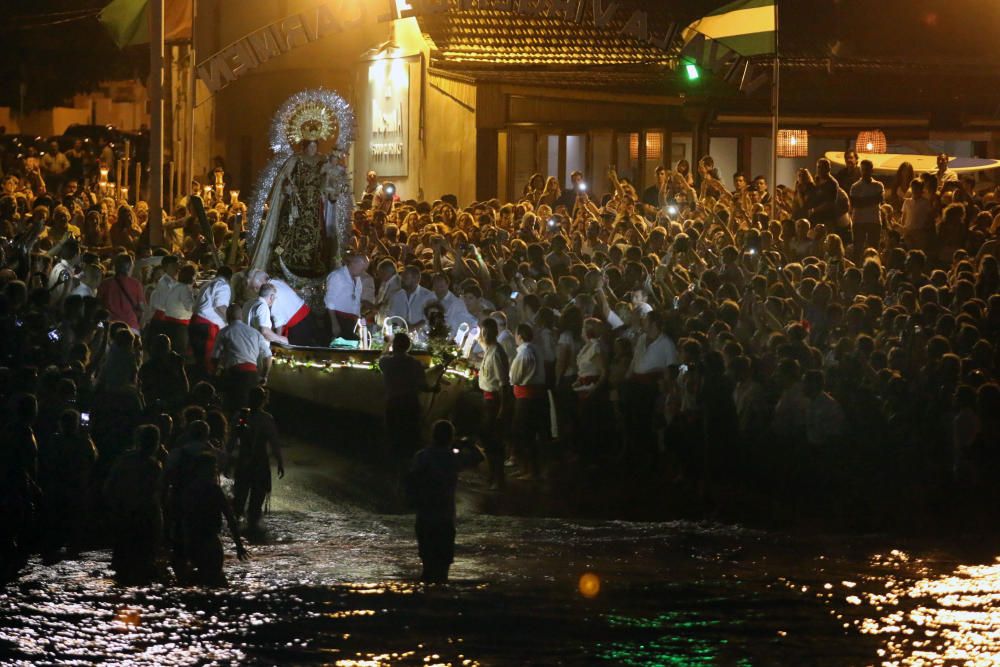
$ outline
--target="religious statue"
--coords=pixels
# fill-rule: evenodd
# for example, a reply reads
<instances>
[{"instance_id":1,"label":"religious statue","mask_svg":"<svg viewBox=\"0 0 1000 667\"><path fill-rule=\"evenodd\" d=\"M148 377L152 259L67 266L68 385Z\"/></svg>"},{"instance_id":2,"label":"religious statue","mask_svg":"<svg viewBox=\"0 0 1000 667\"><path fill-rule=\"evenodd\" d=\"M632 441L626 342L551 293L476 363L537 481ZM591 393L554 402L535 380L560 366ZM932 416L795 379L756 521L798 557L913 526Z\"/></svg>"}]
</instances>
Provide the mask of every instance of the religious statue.
<instances>
[{"instance_id":1,"label":"religious statue","mask_svg":"<svg viewBox=\"0 0 1000 667\"><path fill-rule=\"evenodd\" d=\"M275 250L288 268L299 274L325 273L326 268L324 240L325 235L323 181L322 169L325 160L318 152L318 143L314 140L306 140L304 151L289 158L279 177L277 191L273 196L271 208L278 213Z\"/></svg>"},{"instance_id":2,"label":"religious statue","mask_svg":"<svg viewBox=\"0 0 1000 667\"><path fill-rule=\"evenodd\" d=\"M252 251L251 268L283 276L293 285L310 283L322 278L339 262L345 234L349 229L353 200L346 165L349 135L353 128L353 116L345 102L332 91L317 90L303 92L287 101L279 113L272 128L272 148L277 154L260 180L250 221ZM320 146L332 143L329 154L320 153Z\"/></svg>"}]
</instances>

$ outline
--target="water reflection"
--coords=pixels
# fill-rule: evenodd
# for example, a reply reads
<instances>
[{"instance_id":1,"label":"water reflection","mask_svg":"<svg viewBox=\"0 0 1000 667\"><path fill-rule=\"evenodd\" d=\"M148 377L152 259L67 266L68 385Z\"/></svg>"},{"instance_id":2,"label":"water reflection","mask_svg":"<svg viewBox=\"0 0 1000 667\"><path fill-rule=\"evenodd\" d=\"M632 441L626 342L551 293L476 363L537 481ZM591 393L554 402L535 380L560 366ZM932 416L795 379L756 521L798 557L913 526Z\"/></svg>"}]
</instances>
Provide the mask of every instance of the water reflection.
<instances>
[{"instance_id":1,"label":"water reflection","mask_svg":"<svg viewBox=\"0 0 1000 667\"><path fill-rule=\"evenodd\" d=\"M912 581L887 576L884 581L885 591L868 593L864 603L881 614L860 620L859 629L863 634L884 636L884 643L878 652L885 665L943 665L992 666L1000 663L1000 563L986 565L961 565L948 574L932 575ZM907 562L906 554L893 554L897 564Z\"/></svg>"},{"instance_id":2,"label":"water reflection","mask_svg":"<svg viewBox=\"0 0 1000 667\"><path fill-rule=\"evenodd\" d=\"M120 589L111 582L108 552L87 553L82 561L46 566L35 561L21 580L0 593L0 664L54 663L156 665L307 663L341 665L613 664L618 665L884 664L901 665L1000 664L1000 563L970 565L909 549L880 549L880 540L802 539L706 523L629 523L472 516L462 518L453 586L427 589L412 582L417 571L411 517L374 514L344 503L292 502L277 495L267 544L255 547L253 561L226 563L231 586L223 590L164 587Z\"/></svg>"}]
</instances>

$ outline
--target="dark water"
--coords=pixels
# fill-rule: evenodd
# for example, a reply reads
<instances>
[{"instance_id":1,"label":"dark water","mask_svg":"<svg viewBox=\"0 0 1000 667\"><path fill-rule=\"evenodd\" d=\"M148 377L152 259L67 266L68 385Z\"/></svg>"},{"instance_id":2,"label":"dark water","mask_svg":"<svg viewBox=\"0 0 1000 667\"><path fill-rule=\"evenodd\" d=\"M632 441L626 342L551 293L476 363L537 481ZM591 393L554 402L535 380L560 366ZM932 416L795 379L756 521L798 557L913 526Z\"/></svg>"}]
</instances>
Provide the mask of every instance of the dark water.
<instances>
[{"instance_id":1,"label":"dark water","mask_svg":"<svg viewBox=\"0 0 1000 667\"><path fill-rule=\"evenodd\" d=\"M34 562L21 580L0 592L0 664L52 664L193 665L197 664L466 665L551 664L672 665L1000 665L1000 566L990 556L960 557L950 550L913 547L887 538L801 538L714 524L597 522L474 515L462 508L453 585L428 591L411 582L418 571L410 516L379 514L342 491L353 484L354 494L370 485L349 467L330 473L325 455L301 444L290 452L290 475L275 487L267 544L254 546L252 562L227 562L230 588L213 590L156 586L140 589L120 589L111 581L108 552L88 552L82 561L46 566ZM580 594L580 577L590 571L600 579L600 591L591 599Z\"/></svg>"}]
</instances>

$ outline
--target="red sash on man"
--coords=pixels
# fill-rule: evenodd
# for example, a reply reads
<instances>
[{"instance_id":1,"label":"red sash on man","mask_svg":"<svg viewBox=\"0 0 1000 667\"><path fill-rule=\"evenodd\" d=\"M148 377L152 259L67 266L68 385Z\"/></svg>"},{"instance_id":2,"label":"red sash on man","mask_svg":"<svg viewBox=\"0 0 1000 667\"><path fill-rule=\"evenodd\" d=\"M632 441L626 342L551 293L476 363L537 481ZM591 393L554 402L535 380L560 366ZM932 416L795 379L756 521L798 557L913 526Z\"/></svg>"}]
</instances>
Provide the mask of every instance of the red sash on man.
<instances>
[{"instance_id":1,"label":"red sash on man","mask_svg":"<svg viewBox=\"0 0 1000 667\"><path fill-rule=\"evenodd\" d=\"M311 311L307 304L303 304L290 319L283 328L282 335L287 336L289 331L308 317Z\"/></svg>"},{"instance_id":2,"label":"red sash on man","mask_svg":"<svg viewBox=\"0 0 1000 667\"><path fill-rule=\"evenodd\" d=\"M545 385L513 385L513 394L516 399L539 399L547 397Z\"/></svg>"}]
</instances>

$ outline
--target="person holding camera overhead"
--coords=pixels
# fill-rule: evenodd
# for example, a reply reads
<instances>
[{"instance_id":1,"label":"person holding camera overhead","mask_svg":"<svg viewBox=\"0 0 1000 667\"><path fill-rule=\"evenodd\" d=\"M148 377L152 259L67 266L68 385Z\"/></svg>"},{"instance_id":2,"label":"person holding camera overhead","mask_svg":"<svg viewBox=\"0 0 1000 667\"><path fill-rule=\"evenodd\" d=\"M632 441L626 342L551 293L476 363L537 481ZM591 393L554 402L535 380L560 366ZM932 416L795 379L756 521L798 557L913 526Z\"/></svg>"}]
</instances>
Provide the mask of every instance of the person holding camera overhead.
<instances>
[{"instance_id":1,"label":"person holding camera overhead","mask_svg":"<svg viewBox=\"0 0 1000 667\"><path fill-rule=\"evenodd\" d=\"M392 209L393 204L398 198L395 185L389 181L384 181L375 191L372 197L372 211L375 212L381 211L387 215Z\"/></svg>"}]
</instances>

